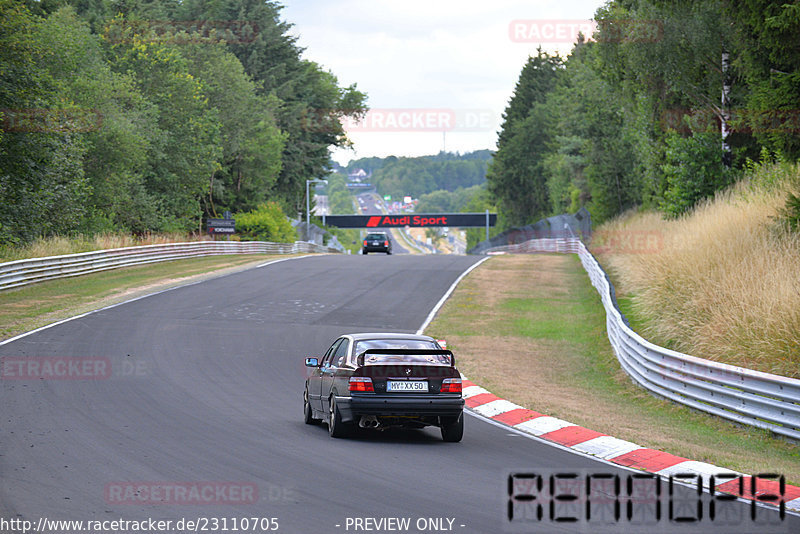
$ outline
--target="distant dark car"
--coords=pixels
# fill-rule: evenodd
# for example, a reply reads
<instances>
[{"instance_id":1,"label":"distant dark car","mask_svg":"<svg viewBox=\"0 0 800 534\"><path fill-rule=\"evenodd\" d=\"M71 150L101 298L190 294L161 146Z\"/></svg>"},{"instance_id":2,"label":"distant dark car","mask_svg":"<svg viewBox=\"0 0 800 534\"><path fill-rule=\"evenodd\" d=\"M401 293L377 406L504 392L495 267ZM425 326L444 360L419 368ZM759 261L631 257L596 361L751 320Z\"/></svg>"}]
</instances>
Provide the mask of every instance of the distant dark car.
<instances>
[{"instance_id":1,"label":"distant dark car","mask_svg":"<svg viewBox=\"0 0 800 534\"><path fill-rule=\"evenodd\" d=\"M304 415L306 424L315 424L326 421L332 437L346 437L356 426L377 429L396 427L421 428L427 426L439 426L443 441L459 442L463 435L463 413L462 382L451 351L442 349L434 339L427 336L407 334L364 333L340 336L331 346L322 358L306 358L305 365L311 369L305 385L304 400Z\"/></svg>"},{"instance_id":2,"label":"distant dark car","mask_svg":"<svg viewBox=\"0 0 800 534\"><path fill-rule=\"evenodd\" d=\"M370 252L384 252L389 256L392 252L392 243L388 234L383 232L371 232L364 238L363 242L362 253L366 255Z\"/></svg>"}]
</instances>

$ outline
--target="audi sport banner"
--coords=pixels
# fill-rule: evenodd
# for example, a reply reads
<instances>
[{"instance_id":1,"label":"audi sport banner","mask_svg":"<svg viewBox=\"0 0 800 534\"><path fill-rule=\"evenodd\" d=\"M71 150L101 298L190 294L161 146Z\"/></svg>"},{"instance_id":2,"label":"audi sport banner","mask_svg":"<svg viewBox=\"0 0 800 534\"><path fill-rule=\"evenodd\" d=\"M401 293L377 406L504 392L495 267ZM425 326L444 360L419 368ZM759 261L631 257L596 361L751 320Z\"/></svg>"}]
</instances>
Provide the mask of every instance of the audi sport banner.
<instances>
[{"instance_id":1,"label":"audi sport banner","mask_svg":"<svg viewBox=\"0 0 800 534\"><path fill-rule=\"evenodd\" d=\"M408 227L486 227L487 219L486 213L454 213L452 214L413 214L391 215L326 215L325 224L342 228L365 228ZM491 212L488 217L490 227L496 224L497 214Z\"/></svg>"}]
</instances>

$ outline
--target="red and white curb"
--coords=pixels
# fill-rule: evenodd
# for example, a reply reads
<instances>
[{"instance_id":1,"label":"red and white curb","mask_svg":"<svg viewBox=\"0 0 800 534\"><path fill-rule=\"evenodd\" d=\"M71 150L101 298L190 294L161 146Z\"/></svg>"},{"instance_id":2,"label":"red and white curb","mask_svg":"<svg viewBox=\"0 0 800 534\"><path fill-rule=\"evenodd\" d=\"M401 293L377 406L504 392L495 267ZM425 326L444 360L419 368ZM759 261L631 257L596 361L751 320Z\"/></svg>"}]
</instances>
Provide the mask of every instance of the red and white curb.
<instances>
[{"instance_id":1,"label":"red and white curb","mask_svg":"<svg viewBox=\"0 0 800 534\"><path fill-rule=\"evenodd\" d=\"M734 479L727 478L724 482L714 485L717 491L734 494L745 499L754 500L768 504L778 504L771 501L761 501L761 496L781 495L780 481L758 477L756 481L756 491L752 492L752 476L702 462L694 461L658 450L642 447L634 443L622 440L552 417L530 410L498 397L463 377L463 395L467 407L479 415L521 431L612 463L668 477L677 474L694 474L701 477L704 487L708 487L710 476L731 475ZM786 509L800 513L800 487L786 484L783 488L783 497Z\"/></svg>"}]
</instances>

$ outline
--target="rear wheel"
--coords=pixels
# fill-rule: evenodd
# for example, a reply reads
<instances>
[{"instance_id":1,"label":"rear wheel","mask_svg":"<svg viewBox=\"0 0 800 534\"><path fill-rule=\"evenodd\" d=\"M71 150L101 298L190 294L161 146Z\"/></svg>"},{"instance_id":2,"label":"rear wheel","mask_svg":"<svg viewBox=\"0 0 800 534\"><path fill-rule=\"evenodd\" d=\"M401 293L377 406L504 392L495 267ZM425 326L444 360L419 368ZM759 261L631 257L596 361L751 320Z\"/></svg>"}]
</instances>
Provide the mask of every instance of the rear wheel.
<instances>
[{"instance_id":1,"label":"rear wheel","mask_svg":"<svg viewBox=\"0 0 800 534\"><path fill-rule=\"evenodd\" d=\"M319 424L322 421L313 417L313 411L310 405L308 397L308 393L307 389L304 393L304 421L306 424L313 425Z\"/></svg>"},{"instance_id":2,"label":"rear wheel","mask_svg":"<svg viewBox=\"0 0 800 534\"><path fill-rule=\"evenodd\" d=\"M463 435L464 424L463 417L463 413L454 419L449 418L447 419L442 418L441 425L441 433L443 441L448 442L461 442Z\"/></svg>"},{"instance_id":3,"label":"rear wheel","mask_svg":"<svg viewBox=\"0 0 800 534\"><path fill-rule=\"evenodd\" d=\"M350 426L343 422L342 423L341 415L335 401L335 397L331 397L330 402L330 416L328 424L330 436L334 438L343 438L350 434Z\"/></svg>"}]
</instances>

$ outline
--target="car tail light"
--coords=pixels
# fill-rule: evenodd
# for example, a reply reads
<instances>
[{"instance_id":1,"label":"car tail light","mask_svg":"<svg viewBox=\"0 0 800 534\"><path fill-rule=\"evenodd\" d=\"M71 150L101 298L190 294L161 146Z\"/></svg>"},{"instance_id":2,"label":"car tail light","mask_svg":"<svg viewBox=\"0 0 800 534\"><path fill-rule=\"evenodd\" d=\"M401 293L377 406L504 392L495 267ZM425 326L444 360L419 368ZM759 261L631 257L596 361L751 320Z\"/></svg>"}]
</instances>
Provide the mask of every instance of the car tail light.
<instances>
[{"instance_id":1,"label":"car tail light","mask_svg":"<svg viewBox=\"0 0 800 534\"><path fill-rule=\"evenodd\" d=\"M367 246L367 241L365 240L364 239L363 246Z\"/></svg>"},{"instance_id":2,"label":"car tail light","mask_svg":"<svg viewBox=\"0 0 800 534\"><path fill-rule=\"evenodd\" d=\"M442 385L440 392L445 393L462 393L462 382L461 378L448 378L443 380Z\"/></svg>"},{"instance_id":3,"label":"car tail light","mask_svg":"<svg viewBox=\"0 0 800 534\"><path fill-rule=\"evenodd\" d=\"M374 392L374 389L372 379L368 377L351 377L349 380L349 392ZM460 390L460 384L459 386L459 392Z\"/></svg>"},{"instance_id":4,"label":"car tail light","mask_svg":"<svg viewBox=\"0 0 800 534\"><path fill-rule=\"evenodd\" d=\"M384 242L384 246L388 247L389 243L388 240Z\"/></svg>"}]
</instances>

